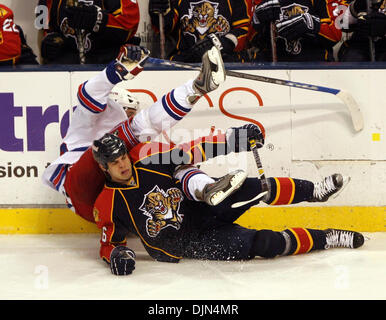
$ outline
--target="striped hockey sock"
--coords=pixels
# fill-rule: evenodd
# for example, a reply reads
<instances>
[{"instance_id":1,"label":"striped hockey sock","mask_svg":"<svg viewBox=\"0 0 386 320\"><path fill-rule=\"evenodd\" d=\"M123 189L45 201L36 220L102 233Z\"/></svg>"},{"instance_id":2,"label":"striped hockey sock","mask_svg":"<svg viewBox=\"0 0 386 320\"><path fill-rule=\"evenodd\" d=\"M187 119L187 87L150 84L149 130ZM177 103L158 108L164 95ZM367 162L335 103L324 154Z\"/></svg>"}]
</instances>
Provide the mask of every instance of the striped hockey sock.
<instances>
[{"instance_id":1,"label":"striped hockey sock","mask_svg":"<svg viewBox=\"0 0 386 320\"><path fill-rule=\"evenodd\" d=\"M326 242L326 235L324 231L320 230L301 228L290 228L281 232L281 233L285 240L285 248L281 255L294 255L298 254L307 253L313 250L317 250L324 249Z\"/></svg>"},{"instance_id":2,"label":"striped hockey sock","mask_svg":"<svg viewBox=\"0 0 386 320\"><path fill-rule=\"evenodd\" d=\"M294 179L286 177L282 178L272 177L267 179L268 188L269 192L264 200L264 202L270 205L287 205L297 203L304 201L308 201L313 198L313 194L314 184L310 181L298 179Z\"/></svg>"}]
</instances>

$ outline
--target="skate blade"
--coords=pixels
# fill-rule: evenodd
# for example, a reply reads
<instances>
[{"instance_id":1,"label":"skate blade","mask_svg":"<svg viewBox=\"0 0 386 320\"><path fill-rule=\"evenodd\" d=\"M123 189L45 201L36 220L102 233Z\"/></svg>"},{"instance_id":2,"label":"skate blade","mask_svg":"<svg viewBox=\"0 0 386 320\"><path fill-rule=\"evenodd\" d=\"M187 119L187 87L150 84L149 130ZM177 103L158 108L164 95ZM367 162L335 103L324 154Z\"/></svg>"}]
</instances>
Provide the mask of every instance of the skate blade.
<instances>
[{"instance_id":1,"label":"skate blade","mask_svg":"<svg viewBox=\"0 0 386 320\"><path fill-rule=\"evenodd\" d=\"M212 71L211 74L213 81L217 86L224 82L226 77L225 74L224 66L220 50L214 46L208 51L208 57L211 63L217 65L217 71Z\"/></svg>"},{"instance_id":2,"label":"skate blade","mask_svg":"<svg viewBox=\"0 0 386 320\"><path fill-rule=\"evenodd\" d=\"M269 191L266 191L259 193L257 196L249 200L235 203L231 205L231 208L238 208L247 204L251 202L253 202L265 196L268 192Z\"/></svg>"},{"instance_id":3,"label":"skate blade","mask_svg":"<svg viewBox=\"0 0 386 320\"><path fill-rule=\"evenodd\" d=\"M333 199L337 198L346 187L349 183L351 181L351 177L347 176L343 176L343 184L340 190L331 196L332 200Z\"/></svg>"}]
</instances>

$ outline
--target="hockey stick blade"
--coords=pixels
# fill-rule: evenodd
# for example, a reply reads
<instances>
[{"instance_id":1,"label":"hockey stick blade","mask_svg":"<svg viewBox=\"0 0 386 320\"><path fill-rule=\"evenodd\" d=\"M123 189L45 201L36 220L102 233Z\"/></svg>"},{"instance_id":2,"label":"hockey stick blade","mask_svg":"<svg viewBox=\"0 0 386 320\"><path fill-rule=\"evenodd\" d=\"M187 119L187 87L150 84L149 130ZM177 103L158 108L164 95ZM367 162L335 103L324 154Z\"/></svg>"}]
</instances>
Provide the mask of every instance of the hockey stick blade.
<instances>
[{"instance_id":1,"label":"hockey stick blade","mask_svg":"<svg viewBox=\"0 0 386 320\"><path fill-rule=\"evenodd\" d=\"M304 83L285 80L250 74L235 71L227 70L225 75L239 78L257 81L303 89L327 93L337 96L344 104L347 108L351 117L352 123L355 131L361 131L364 126L363 116L357 103L351 94L344 90L337 89ZM187 69L192 70L200 70L201 67L185 63L171 61L154 58L149 58L148 62L155 64Z\"/></svg>"},{"instance_id":2,"label":"hockey stick blade","mask_svg":"<svg viewBox=\"0 0 386 320\"><path fill-rule=\"evenodd\" d=\"M231 205L231 208L238 208L245 205L249 203L257 200L261 198L266 195L268 191L264 191L264 192L259 193L257 196L252 199L245 201L238 202Z\"/></svg>"},{"instance_id":3,"label":"hockey stick blade","mask_svg":"<svg viewBox=\"0 0 386 320\"><path fill-rule=\"evenodd\" d=\"M364 126L364 122L362 113L357 103L350 93L344 90L339 90L341 91L335 95L347 106L351 115L351 118L354 128L357 132L362 130Z\"/></svg>"}]
</instances>

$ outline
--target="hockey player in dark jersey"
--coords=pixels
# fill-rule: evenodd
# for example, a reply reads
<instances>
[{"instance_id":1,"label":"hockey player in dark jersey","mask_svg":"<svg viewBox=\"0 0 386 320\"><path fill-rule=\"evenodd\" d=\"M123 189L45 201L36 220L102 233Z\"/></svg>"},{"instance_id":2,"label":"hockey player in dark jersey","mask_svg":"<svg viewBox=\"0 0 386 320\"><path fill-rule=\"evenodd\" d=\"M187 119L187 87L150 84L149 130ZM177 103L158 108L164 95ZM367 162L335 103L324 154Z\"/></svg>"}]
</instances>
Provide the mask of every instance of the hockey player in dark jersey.
<instances>
[{"instance_id":1,"label":"hockey player in dark jersey","mask_svg":"<svg viewBox=\"0 0 386 320\"><path fill-rule=\"evenodd\" d=\"M342 34L341 29L336 26L335 21L340 12L339 6L347 6L345 0L317 0L313 1L309 0L301 0L297 1L289 0L255 0L256 5L253 17L253 25L256 31L250 45L258 50L258 54L254 59L262 61L273 61L272 52L276 52L277 57L274 58L278 61L293 61L298 62L311 61L334 61L333 52L333 47L341 40ZM272 51L272 42L276 44L276 49ZM271 32L271 24L273 24L273 32Z\"/></svg>"},{"instance_id":2,"label":"hockey player in dark jersey","mask_svg":"<svg viewBox=\"0 0 386 320\"><path fill-rule=\"evenodd\" d=\"M268 192L263 199L253 201L236 208L231 205L252 199L262 191L261 179L255 178L247 178L241 187L217 206L209 206L203 202L190 201L185 196L186 175L180 172L182 164L183 171L190 165L220 155L236 152L251 151L247 139L254 139L258 148L264 145L264 138L259 127L253 124L247 124L241 127L228 129L225 134L201 138L180 146L152 143L138 145L128 153L123 140L112 134L108 134L93 143L93 156L107 177L106 184L95 203L94 214L97 225L101 230L100 249L100 257L109 264L112 273L116 275L129 275L135 268L135 252L126 246L126 236L131 233L139 237L146 250L153 259L163 262L178 262L183 258L215 260L242 260L251 259L257 256L268 258L279 256L306 253L311 251L334 247L357 248L363 245L364 241L362 234L352 231L332 229L320 230L305 228L290 228L281 232L249 229L234 223L246 210L255 205L261 200L270 205L293 204L304 201L315 202L322 202L341 191L347 181L341 174L334 174L315 184L306 180L287 178L268 178Z\"/></svg>"},{"instance_id":3,"label":"hockey player in dark jersey","mask_svg":"<svg viewBox=\"0 0 386 320\"><path fill-rule=\"evenodd\" d=\"M149 11L153 25L157 28L159 27L159 20L158 13L164 14L164 28L166 34L173 34L176 41L176 46L169 56L171 60L190 62L200 62L203 54L213 46L213 38L207 37L210 35L216 35L219 39L220 44L222 48L222 56L224 61L237 61L238 57L236 53L244 48L246 44L246 39L250 22L250 15L247 4L249 0L213 0L209 1L205 0L194 1L190 0L149 0Z\"/></svg>"},{"instance_id":4,"label":"hockey player in dark jersey","mask_svg":"<svg viewBox=\"0 0 386 320\"><path fill-rule=\"evenodd\" d=\"M338 54L339 61L354 62L373 61L386 61L386 0L370 1L371 5L368 9L366 0L356 0L351 2L348 9L346 10L343 21L348 25L345 30L345 31L350 33L349 39L344 42L340 48ZM372 45L369 44L371 40Z\"/></svg>"},{"instance_id":5,"label":"hockey player in dark jersey","mask_svg":"<svg viewBox=\"0 0 386 320\"><path fill-rule=\"evenodd\" d=\"M144 108L137 113L138 106L135 100L127 90L115 86L120 82L132 79L142 71L149 52L140 46L126 45L121 48L119 56L114 60L101 72L79 86L78 93L79 102L71 118L71 123L60 147L60 157L54 161L45 169L42 179L44 184L64 195L68 207L87 221L95 223L93 212L94 203L104 184L104 175L93 158L90 146L94 139L101 137L105 132L114 132L124 139L128 150L142 141L150 141L182 120L191 110L194 104L201 96L214 90L225 80L224 66L219 51L215 48L209 51L202 63L202 68L196 79L192 79L170 91L148 108ZM197 168L191 168L182 172L187 175L186 196L190 199L216 205L239 187L241 182L246 178L245 172L239 171L228 175L221 181L216 182Z\"/></svg>"},{"instance_id":6,"label":"hockey player in dark jersey","mask_svg":"<svg viewBox=\"0 0 386 320\"><path fill-rule=\"evenodd\" d=\"M98 63L104 64L109 62L117 56L121 46L132 41L138 27L139 19L139 9L137 1L125 0L63 0L39 0L39 5L44 5L48 7L49 17L49 29L45 30L45 34L41 44L41 53L44 63L59 64Z\"/></svg>"}]
</instances>

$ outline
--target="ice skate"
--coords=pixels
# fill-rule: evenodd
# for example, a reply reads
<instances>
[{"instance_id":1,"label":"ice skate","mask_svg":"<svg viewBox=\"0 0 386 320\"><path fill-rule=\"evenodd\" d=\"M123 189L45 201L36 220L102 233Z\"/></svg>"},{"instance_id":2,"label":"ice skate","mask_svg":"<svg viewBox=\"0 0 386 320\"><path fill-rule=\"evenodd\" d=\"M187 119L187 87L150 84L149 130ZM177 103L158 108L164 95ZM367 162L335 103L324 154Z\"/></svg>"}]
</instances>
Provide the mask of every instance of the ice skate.
<instances>
[{"instance_id":1,"label":"ice skate","mask_svg":"<svg viewBox=\"0 0 386 320\"><path fill-rule=\"evenodd\" d=\"M345 230L333 229L327 229L323 231L326 233L326 242L325 249L334 248L350 248L354 249L362 246L364 242L364 238L362 234L358 232Z\"/></svg>"},{"instance_id":2,"label":"ice skate","mask_svg":"<svg viewBox=\"0 0 386 320\"><path fill-rule=\"evenodd\" d=\"M215 182L205 186L202 192L196 191L196 196L199 200L203 201L212 206L216 206L220 203L230 195L240 188L247 176L246 172L242 170L237 170L222 177Z\"/></svg>"},{"instance_id":3,"label":"ice skate","mask_svg":"<svg viewBox=\"0 0 386 320\"><path fill-rule=\"evenodd\" d=\"M332 195L334 199L344 188L348 183L350 181L350 177L345 177L340 174L334 174L324 178L321 182L314 183L313 199L309 202L326 202Z\"/></svg>"},{"instance_id":4,"label":"ice skate","mask_svg":"<svg viewBox=\"0 0 386 320\"><path fill-rule=\"evenodd\" d=\"M213 47L205 53L202 58L202 64L200 73L194 81L193 86L196 91L202 95L212 91L218 88L220 84L224 82L226 77L225 72L224 64L221 56L221 52L215 47Z\"/></svg>"}]
</instances>

